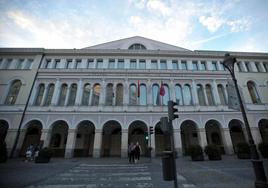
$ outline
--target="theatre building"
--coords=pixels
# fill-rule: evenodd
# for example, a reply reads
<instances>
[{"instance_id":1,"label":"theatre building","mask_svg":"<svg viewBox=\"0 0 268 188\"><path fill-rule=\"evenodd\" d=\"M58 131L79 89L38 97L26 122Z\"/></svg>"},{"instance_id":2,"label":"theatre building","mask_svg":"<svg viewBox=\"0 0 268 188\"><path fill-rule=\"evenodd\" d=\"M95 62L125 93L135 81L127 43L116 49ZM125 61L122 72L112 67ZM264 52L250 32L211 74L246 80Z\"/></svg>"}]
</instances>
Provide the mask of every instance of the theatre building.
<instances>
[{"instance_id":1,"label":"theatre building","mask_svg":"<svg viewBox=\"0 0 268 188\"><path fill-rule=\"evenodd\" d=\"M165 148L165 137L160 127L160 117L167 116L167 103L169 99L178 102L179 118L173 121L175 148L180 156L186 155L190 144L200 144L203 148L208 144L216 144L220 146L224 154L233 154L236 150L237 143L247 141L247 136L241 112L228 108L228 97L227 90L230 73L224 69L222 62L226 52L218 51L193 51L146 38L137 36L79 49L9 48L0 48L0 139L5 141L10 153L19 131L18 141L16 146L15 155L20 156L24 155L27 148L30 144L53 148L55 157L110 157L117 156L126 157L129 143L138 141L142 148L142 154L146 155L147 147L152 146L152 156L159 156ZM235 71L244 101L251 130L255 143L268 142L268 53L258 53L230 52L238 61ZM147 139L148 132L150 125L154 130L153 134Z\"/></svg>"}]
</instances>

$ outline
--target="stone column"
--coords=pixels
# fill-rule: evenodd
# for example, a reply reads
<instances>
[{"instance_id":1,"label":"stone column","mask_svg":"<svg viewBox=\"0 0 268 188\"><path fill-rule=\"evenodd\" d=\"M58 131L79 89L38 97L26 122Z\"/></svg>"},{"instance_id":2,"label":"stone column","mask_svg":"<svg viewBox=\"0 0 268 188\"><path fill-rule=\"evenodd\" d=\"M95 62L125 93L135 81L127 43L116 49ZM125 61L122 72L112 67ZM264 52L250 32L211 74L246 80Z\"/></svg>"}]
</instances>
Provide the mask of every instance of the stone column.
<instances>
[{"instance_id":1,"label":"stone column","mask_svg":"<svg viewBox=\"0 0 268 188\"><path fill-rule=\"evenodd\" d=\"M151 157L155 157L155 148L156 150L155 145L155 126L154 129L154 133L150 135L151 143L151 149L152 147L151 153Z\"/></svg>"},{"instance_id":2,"label":"stone column","mask_svg":"<svg viewBox=\"0 0 268 188\"><path fill-rule=\"evenodd\" d=\"M96 129L95 132L94 142L93 151L93 157L96 158L100 158L101 151L102 131L101 129Z\"/></svg>"},{"instance_id":3,"label":"stone column","mask_svg":"<svg viewBox=\"0 0 268 188\"><path fill-rule=\"evenodd\" d=\"M112 106L116 106L116 84L113 84L113 93Z\"/></svg>"},{"instance_id":4,"label":"stone column","mask_svg":"<svg viewBox=\"0 0 268 188\"><path fill-rule=\"evenodd\" d=\"M176 151L178 156L182 156L182 149L181 136L180 129L174 129L174 143L175 151Z\"/></svg>"},{"instance_id":5,"label":"stone column","mask_svg":"<svg viewBox=\"0 0 268 188\"><path fill-rule=\"evenodd\" d=\"M241 61L242 71L247 72L247 69L244 61ZM250 71L249 69L248 71Z\"/></svg>"},{"instance_id":6,"label":"stone column","mask_svg":"<svg viewBox=\"0 0 268 188\"><path fill-rule=\"evenodd\" d=\"M233 154L234 153L233 146L230 133L229 128L225 128L221 130L222 140L224 145L225 153L229 155Z\"/></svg>"},{"instance_id":7,"label":"stone column","mask_svg":"<svg viewBox=\"0 0 268 188\"><path fill-rule=\"evenodd\" d=\"M205 100L205 103L208 107L209 103L208 105L208 100L205 87L207 87L202 85L204 96Z\"/></svg>"},{"instance_id":8,"label":"stone column","mask_svg":"<svg viewBox=\"0 0 268 188\"><path fill-rule=\"evenodd\" d=\"M206 132L204 128L200 128L199 131L200 140L199 138L200 142L200 144L203 149L206 147L204 146L207 146Z\"/></svg>"},{"instance_id":9,"label":"stone column","mask_svg":"<svg viewBox=\"0 0 268 188\"><path fill-rule=\"evenodd\" d=\"M128 155L128 130L126 129L122 129L121 142L121 158L126 158Z\"/></svg>"},{"instance_id":10,"label":"stone column","mask_svg":"<svg viewBox=\"0 0 268 188\"><path fill-rule=\"evenodd\" d=\"M175 93L174 80L172 79L171 78L169 86L170 90L170 100L175 101L176 103Z\"/></svg>"},{"instance_id":11,"label":"stone column","mask_svg":"<svg viewBox=\"0 0 268 188\"><path fill-rule=\"evenodd\" d=\"M226 105L228 105L228 96L227 89L225 84L221 84L223 85L224 94Z\"/></svg>"},{"instance_id":12,"label":"stone column","mask_svg":"<svg viewBox=\"0 0 268 188\"><path fill-rule=\"evenodd\" d=\"M8 155L9 156L15 141L17 133L17 129L8 129L7 134L5 139L7 147Z\"/></svg>"},{"instance_id":13,"label":"stone column","mask_svg":"<svg viewBox=\"0 0 268 188\"><path fill-rule=\"evenodd\" d=\"M65 148L65 158L72 158L73 156L75 146L76 138L76 130L74 129L69 129L68 131L67 142Z\"/></svg>"},{"instance_id":14,"label":"stone column","mask_svg":"<svg viewBox=\"0 0 268 188\"><path fill-rule=\"evenodd\" d=\"M250 127L250 128L252 135L253 138L256 146L258 146L258 144L262 142L262 138L258 127Z\"/></svg>"},{"instance_id":15,"label":"stone column","mask_svg":"<svg viewBox=\"0 0 268 188\"><path fill-rule=\"evenodd\" d=\"M151 81L149 78L147 81L147 90L148 104L150 106L152 106L152 88Z\"/></svg>"},{"instance_id":16,"label":"stone column","mask_svg":"<svg viewBox=\"0 0 268 188\"><path fill-rule=\"evenodd\" d=\"M36 95L38 91L39 82L37 81L36 81L34 86L32 94L30 98L29 104L32 105L34 105L35 100L36 96ZM3 102L4 104L4 99Z\"/></svg>"},{"instance_id":17,"label":"stone column","mask_svg":"<svg viewBox=\"0 0 268 188\"><path fill-rule=\"evenodd\" d=\"M60 81L61 80L57 79L55 86L53 95L51 103L52 106L56 106L58 102L59 95L60 91Z\"/></svg>"},{"instance_id":18,"label":"stone column","mask_svg":"<svg viewBox=\"0 0 268 188\"><path fill-rule=\"evenodd\" d=\"M214 97L215 103L215 105L220 105L221 104L218 91L217 84L215 80L213 80L212 88L212 92Z\"/></svg>"},{"instance_id":19,"label":"stone column","mask_svg":"<svg viewBox=\"0 0 268 188\"><path fill-rule=\"evenodd\" d=\"M105 99L106 95L105 97L106 90L106 86L104 78L102 81L101 88L100 97L99 102L99 106L104 106L105 102Z\"/></svg>"},{"instance_id":20,"label":"stone column","mask_svg":"<svg viewBox=\"0 0 268 188\"><path fill-rule=\"evenodd\" d=\"M51 136L51 130L49 129L42 129L41 133L42 131L40 141L43 142L43 149L45 147L49 147Z\"/></svg>"},{"instance_id":21,"label":"stone column","mask_svg":"<svg viewBox=\"0 0 268 188\"><path fill-rule=\"evenodd\" d=\"M258 70L257 70L255 62L250 62L250 65L253 72L258 72Z\"/></svg>"},{"instance_id":22,"label":"stone column","mask_svg":"<svg viewBox=\"0 0 268 188\"><path fill-rule=\"evenodd\" d=\"M48 88L48 84L45 84L45 88L41 102L40 106L44 106L45 101L47 96Z\"/></svg>"},{"instance_id":23,"label":"stone column","mask_svg":"<svg viewBox=\"0 0 268 188\"><path fill-rule=\"evenodd\" d=\"M128 81L129 80L125 79L124 88L124 92L123 105L126 106L128 105L129 101L129 87L128 89L129 85Z\"/></svg>"},{"instance_id":24,"label":"stone column","mask_svg":"<svg viewBox=\"0 0 268 188\"><path fill-rule=\"evenodd\" d=\"M194 80L192 80L192 92L191 90L193 97L192 95L193 99L193 105L196 105L194 106L199 105L199 103L197 93L196 84Z\"/></svg>"},{"instance_id":25,"label":"stone column","mask_svg":"<svg viewBox=\"0 0 268 188\"><path fill-rule=\"evenodd\" d=\"M80 79L78 84L77 93L75 101L75 105L77 106L81 105L81 101L83 92L83 83L82 79Z\"/></svg>"},{"instance_id":26,"label":"stone column","mask_svg":"<svg viewBox=\"0 0 268 188\"><path fill-rule=\"evenodd\" d=\"M70 94L71 86L72 85L68 84L66 98L65 96L65 101L64 106L67 106L68 104Z\"/></svg>"}]
</instances>

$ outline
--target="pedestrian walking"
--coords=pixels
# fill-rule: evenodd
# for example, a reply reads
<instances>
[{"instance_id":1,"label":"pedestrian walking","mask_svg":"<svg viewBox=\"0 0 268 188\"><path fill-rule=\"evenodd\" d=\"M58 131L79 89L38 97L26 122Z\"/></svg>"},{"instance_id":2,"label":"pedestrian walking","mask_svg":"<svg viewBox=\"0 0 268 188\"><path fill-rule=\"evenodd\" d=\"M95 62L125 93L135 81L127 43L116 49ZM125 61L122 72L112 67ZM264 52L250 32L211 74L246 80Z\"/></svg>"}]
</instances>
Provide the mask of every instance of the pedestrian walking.
<instances>
[{"instance_id":1,"label":"pedestrian walking","mask_svg":"<svg viewBox=\"0 0 268 188\"><path fill-rule=\"evenodd\" d=\"M135 163L137 163L139 161L141 152L141 148L138 142L137 142L135 146L135 150L134 148L135 152L134 150L135 156Z\"/></svg>"},{"instance_id":2,"label":"pedestrian walking","mask_svg":"<svg viewBox=\"0 0 268 188\"><path fill-rule=\"evenodd\" d=\"M134 163L134 162L135 152L134 154L135 150L135 144L134 146L133 142L131 142L128 148L128 151L129 163Z\"/></svg>"}]
</instances>

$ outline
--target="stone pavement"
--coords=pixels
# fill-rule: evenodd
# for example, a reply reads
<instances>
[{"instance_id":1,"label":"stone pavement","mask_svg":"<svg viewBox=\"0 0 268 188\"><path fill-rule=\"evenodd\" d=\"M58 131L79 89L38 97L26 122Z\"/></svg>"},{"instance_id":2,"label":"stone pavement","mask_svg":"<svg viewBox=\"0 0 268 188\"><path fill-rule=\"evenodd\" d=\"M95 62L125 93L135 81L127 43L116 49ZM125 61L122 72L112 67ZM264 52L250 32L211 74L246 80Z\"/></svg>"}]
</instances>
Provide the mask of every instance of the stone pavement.
<instances>
[{"instance_id":1,"label":"stone pavement","mask_svg":"<svg viewBox=\"0 0 268 188\"><path fill-rule=\"evenodd\" d=\"M107 188L156 188L173 187L173 182L163 181L162 175L161 158L152 159L151 161L147 158L142 158L138 164L129 164L126 159L114 158L103 158L99 159L85 158L76 158L72 159L53 159L49 164L36 164L32 162L25 163L19 159L13 159L4 164L0 164L0 187L3 188L18 188L22 187L33 188L52 188L56 187L61 188L98 188L96 187ZM193 162L187 157L182 157L177 159L177 174L179 187L188 188L226 188L249 188L254 187L254 175L252 165L250 160L239 160L234 156L224 156L222 161L213 161ZM268 175L268 161L267 159L263 161Z\"/></svg>"}]
</instances>

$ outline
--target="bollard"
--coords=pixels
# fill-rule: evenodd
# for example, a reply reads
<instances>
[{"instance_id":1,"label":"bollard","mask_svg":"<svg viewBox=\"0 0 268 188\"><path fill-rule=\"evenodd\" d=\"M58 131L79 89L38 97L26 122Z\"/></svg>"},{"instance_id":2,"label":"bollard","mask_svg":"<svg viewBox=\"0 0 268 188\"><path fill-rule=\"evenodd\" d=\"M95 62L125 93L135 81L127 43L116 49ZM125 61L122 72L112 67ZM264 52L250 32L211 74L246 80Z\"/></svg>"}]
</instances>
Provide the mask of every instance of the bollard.
<instances>
[{"instance_id":1,"label":"bollard","mask_svg":"<svg viewBox=\"0 0 268 188\"><path fill-rule=\"evenodd\" d=\"M174 172L174 165L172 157L173 157L172 151L165 151L163 152L162 161L162 167L163 179L166 181L173 181L175 179Z\"/></svg>"}]
</instances>

